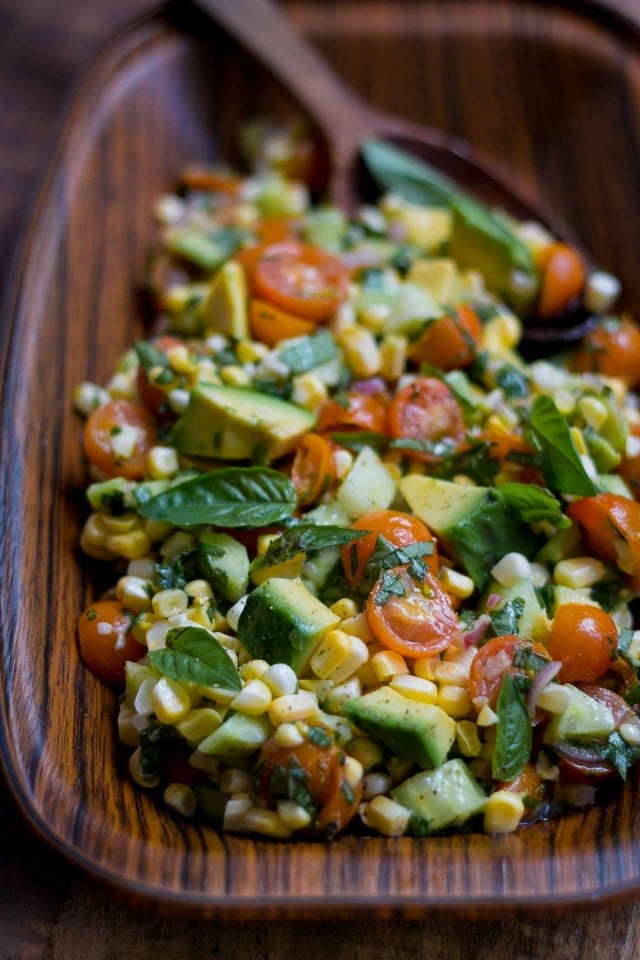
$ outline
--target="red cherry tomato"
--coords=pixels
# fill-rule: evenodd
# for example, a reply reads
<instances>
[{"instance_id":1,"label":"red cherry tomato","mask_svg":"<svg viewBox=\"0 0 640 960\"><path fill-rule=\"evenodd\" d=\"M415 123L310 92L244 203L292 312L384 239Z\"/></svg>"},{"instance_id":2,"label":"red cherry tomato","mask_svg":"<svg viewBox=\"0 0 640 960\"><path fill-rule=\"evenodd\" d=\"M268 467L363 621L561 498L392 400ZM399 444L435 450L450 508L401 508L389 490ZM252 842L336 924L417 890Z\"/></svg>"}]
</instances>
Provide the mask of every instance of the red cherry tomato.
<instances>
[{"instance_id":1,"label":"red cherry tomato","mask_svg":"<svg viewBox=\"0 0 640 960\"><path fill-rule=\"evenodd\" d=\"M318 420L318 429L323 432L356 429L382 433L387 433L387 407L380 397L354 391L348 393L346 398L347 402L346 406L335 400L331 400L324 404L319 413Z\"/></svg>"},{"instance_id":2,"label":"red cherry tomato","mask_svg":"<svg viewBox=\"0 0 640 960\"><path fill-rule=\"evenodd\" d=\"M469 685L471 699L485 698L491 708L495 708L503 678L505 673L514 676L527 676L526 670L513 664L515 654L519 651L529 650L537 655L549 660L549 655L546 649L537 643L530 643L514 635L507 635L491 639L479 649L471 664Z\"/></svg>"},{"instance_id":3,"label":"red cherry tomato","mask_svg":"<svg viewBox=\"0 0 640 960\"><path fill-rule=\"evenodd\" d=\"M436 442L446 440L458 446L464 438L464 423L461 410L449 387L441 381L426 377L420 377L399 391L391 402L388 415L390 432L393 437L412 440ZM433 453L424 451L414 451L407 449L406 453L408 457L426 462L433 462L438 459Z\"/></svg>"},{"instance_id":4,"label":"red cherry tomato","mask_svg":"<svg viewBox=\"0 0 640 960\"><path fill-rule=\"evenodd\" d=\"M291 480L296 491L300 503L306 505L314 503L322 493L330 487L336 476L332 445L323 437L314 433L309 433L304 436L298 445L291 470Z\"/></svg>"},{"instance_id":5,"label":"red cherry tomato","mask_svg":"<svg viewBox=\"0 0 640 960\"><path fill-rule=\"evenodd\" d=\"M405 567L399 566L383 573L373 588L366 605L367 622L376 640L382 645L404 656L415 658L422 658L444 651L455 638L459 628L457 617L449 598L437 579L429 572L423 584L419 584L410 576Z\"/></svg>"},{"instance_id":6,"label":"red cherry tomato","mask_svg":"<svg viewBox=\"0 0 640 960\"><path fill-rule=\"evenodd\" d=\"M349 274L339 260L320 248L294 242L283 242L265 247L255 267L254 284L256 294L285 311L303 318L320 321L329 317L346 298L348 293Z\"/></svg>"},{"instance_id":7,"label":"red cherry tomato","mask_svg":"<svg viewBox=\"0 0 640 960\"><path fill-rule=\"evenodd\" d=\"M425 330L409 349L409 356L416 363L427 362L444 371L469 366L473 361L478 343L482 333L482 326L479 318L473 309L463 303L450 315L439 318L429 323Z\"/></svg>"},{"instance_id":8,"label":"red cherry tomato","mask_svg":"<svg viewBox=\"0 0 640 960\"><path fill-rule=\"evenodd\" d=\"M625 379L633 388L640 383L640 329L631 319L624 318L608 318L597 328L586 336L574 354L573 365L578 371L601 373L608 376L616 376Z\"/></svg>"},{"instance_id":9,"label":"red cherry tomato","mask_svg":"<svg viewBox=\"0 0 640 960\"><path fill-rule=\"evenodd\" d=\"M89 417L84 427L84 440L85 450L89 460L105 474L110 477L120 476L134 480L142 479L145 474L147 453L155 443L156 431L149 412L141 404L125 400L115 400L98 407ZM124 428L134 428L136 432L136 439L130 455L123 457L119 456L113 440Z\"/></svg>"},{"instance_id":10,"label":"red cherry tomato","mask_svg":"<svg viewBox=\"0 0 640 960\"><path fill-rule=\"evenodd\" d=\"M572 683L576 681L591 682L602 676L610 666L617 644L618 632L615 624L609 614L597 607L586 604L570 603L559 606L553 621L548 651L552 659L559 661L563 664L558 676L561 682Z\"/></svg>"},{"instance_id":11,"label":"red cherry tomato","mask_svg":"<svg viewBox=\"0 0 640 960\"><path fill-rule=\"evenodd\" d=\"M383 510L366 514L354 522L352 526L356 530L368 530L372 532L349 546L343 547L341 556L344 574L348 584L353 590L357 589L364 578L366 565L375 549L378 536L383 536L394 548L420 542L429 542L433 544L433 552L424 559L431 573L436 575L439 568L437 547L430 531L418 518L406 513L390 510Z\"/></svg>"},{"instance_id":12,"label":"red cherry tomato","mask_svg":"<svg viewBox=\"0 0 640 960\"><path fill-rule=\"evenodd\" d=\"M565 244L558 242L550 244L542 250L538 258L538 265L542 271L542 286L536 312L542 317L551 317L562 313L581 292L584 286L585 274L584 263L575 249Z\"/></svg>"},{"instance_id":13,"label":"red cherry tomato","mask_svg":"<svg viewBox=\"0 0 640 960\"><path fill-rule=\"evenodd\" d=\"M126 661L137 661L147 653L146 647L137 643L131 631L131 615L126 613L121 603L112 599L94 602L80 617L78 628L80 652L83 659L91 671L100 679L111 685L121 684L124 680Z\"/></svg>"},{"instance_id":14,"label":"red cherry tomato","mask_svg":"<svg viewBox=\"0 0 640 960\"><path fill-rule=\"evenodd\" d=\"M582 528L589 547L595 555L607 562L614 564L618 559L616 540L624 543L628 549L628 554L623 571L629 575L631 584L636 588L640 587L640 503L618 495L605 493L582 499L571 504L567 512L570 517L578 522Z\"/></svg>"}]
</instances>

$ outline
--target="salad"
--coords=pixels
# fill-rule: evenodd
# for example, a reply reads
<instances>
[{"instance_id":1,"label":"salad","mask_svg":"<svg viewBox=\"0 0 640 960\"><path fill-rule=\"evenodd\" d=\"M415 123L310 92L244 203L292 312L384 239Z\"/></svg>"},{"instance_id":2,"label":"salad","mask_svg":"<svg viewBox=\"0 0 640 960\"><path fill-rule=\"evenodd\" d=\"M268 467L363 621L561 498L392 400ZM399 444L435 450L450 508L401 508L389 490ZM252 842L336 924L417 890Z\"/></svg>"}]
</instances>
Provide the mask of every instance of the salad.
<instances>
[{"instance_id":1,"label":"salad","mask_svg":"<svg viewBox=\"0 0 640 960\"><path fill-rule=\"evenodd\" d=\"M429 167L382 143L364 144L365 161L380 189L380 199L351 216L331 205L313 205L301 175L306 155L266 141L256 174L246 177L214 169L187 169L180 193L158 199L159 250L150 272L157 328L124 355L106 386L83 382L74 392L92 477L86 493L91 510L79 541L83 553L113 568L113 588L79 617L79 646L86 665L121 694L117 728L135 784L157 792L175 813L207 819L223 830L275 838L332 837L347 827L390 836L424 836L463 828L498 833L593 802L600 784L625 779L640 756L640 631L634 631L633 603L640 590L640 413L635 387L640 381L640 331L628 316L613 313L621 285L609 273L588 272L579 253L541 227L483 207ZM576 306L597 320L586 338L565 355L526 363L518 351L524 324L557 319Z\"/></svg>"}]
</instances>

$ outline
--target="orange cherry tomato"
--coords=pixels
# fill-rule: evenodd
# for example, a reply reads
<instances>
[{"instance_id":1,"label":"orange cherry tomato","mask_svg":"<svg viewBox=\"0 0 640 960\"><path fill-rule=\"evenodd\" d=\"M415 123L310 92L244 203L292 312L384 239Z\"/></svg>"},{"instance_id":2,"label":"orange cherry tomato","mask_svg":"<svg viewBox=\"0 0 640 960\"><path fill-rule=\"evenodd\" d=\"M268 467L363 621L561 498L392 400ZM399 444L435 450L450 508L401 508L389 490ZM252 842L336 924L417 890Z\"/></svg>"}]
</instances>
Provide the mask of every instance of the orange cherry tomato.
<instances>
[{"instance_id":1,"label":"orange cherry tomato","mask_svg":"<svg viewBox=\"0 0 640 960\"><path fill-rule=\"evenodd\" d=\"M445 651L454 639L459 629L458 620L449 598L436 577L429 572L422 586L413 580L403 565L384 572L374 586L366 604L367 622L376 640L385 647L410 658L421 658Z\"/></svg>"},{"instance_id":2,"label":"orange cherry tomato","mask_svg":"<svg viewBox=\"0 0 640 960\"><path fill-rule=\"evenodd\" d=\"M630 318L606 318L601 325L586 336L574 353L572 363L573 367L580 372L592 372L624 378L632 388L640 384L640 329Z\"/></svg>"},{"instance_id":3,"label":"orange cherry tomato","mask_svg":"<svg viewBox=\"0 0 640 960\"><path fill-rule=\"evenodd\" d=\"M283 340L310 334L315 331L315 325L311 322L285 312L264 301L253 298L250 303L249 322L251 333L253 338L273 347Z\"/></svg>"},{"instance_id":4,"label":"orange cherry tomato","mask_svg":"<svg viewBox=\"0 0 640 960\"><path fill-rule=\"evenodd\" d=\"M478 342L482 333L482 326L479 318L473 309L462 303L453 314L431 321L422 334L409 348L409 357L416 363L427 362L444 371L468 366L473 362Z\"/></svg>"},{"instance_id":5,"label":"orange cherry tomato","mask_svg":"<svg viewBox=\"0 0 640 960\"><path fill-rule=\"evenodd\" d=\"M515 654L520 650L528 650L550 661L548 650L536 643L531 643L513 635L506 635L491 639L479 649L471 664L469 686L471 699L485 698L491 708L495 708L504 674L507 673L512 676L527 676L526 670L513 664Z\"/></svg>"},{"instance_id":6,"label":"orange cherry tomato","mask_svg":"<svg viewBox=\"0 0 640 960\"><path fill-rule=\"evenodd\" d=\"M304 436L297 447L291 471L291 480L295 489L300 503L304 505L310 504L316 501L320 495L328 489L336 478L332 445L323 437L314 433L309 433Z\"/></svg>"},{"instance_id":7,"label":"orange cherry tomato","mask_svg":"<svg viewBox=\"0 0 640 960\"><path fill-rule=\"evenodd\" d=\"M157 386L150 383L148 376L142 365L139 365L137 376L137 388L140 399L159 421L165 421L174 417L173 413L167 406L167 394ZM167 354L174 348L182 345L182 341L172 336L163 336L153 340L152 343L155 348L163 353Z\"/></svg>"},{"instance_id":8,"label":"orange cherry tomato","mask_svg":"<svg viewBox=\"0 0 640 960\"><path fill-rule=\"evenodd\" d=\"M348 293L349 274L340 261L322 249L309 245L292 242L283 242L265 247L255 269L254 282L256 294L289 313L311 320L321 321L329 317L346 298Z\"/></svg>"},{"instance_id":9,"label":"orange cherry tomato","mask_svg":"<svg viewBox=\"0 0 640 960\"><path fill-rule=\"evenodd\" d=\"M243 247L236 251L232 259L237 262L242 266L247 284L250 293L254 293L255 281L255 274L257 265L265 250L268 249L269 244L258 244L250 246Z\"/></svg>"},{"instance_id":10,"label":"orange cherry tomato","mask_svg":"<svg viewBox=\"0 0 640 960\"><path fill-rule=\"evenodd\" d=\"M345 775L345 754L335 743L331 731L322 724L311 725L311 736L315 735L314 742L307 738L302 744L292 747L279 746L272 737L265 742L261 749L256 766L258 773L258 794L263 800L273 803L280 799L295 799L289 796L288 788L293 772L298 789L304 788L318 808L308 832L333 836L347 826L357 810L361 795L361 785L350 788Z\"/></svg>"},{"instance_id":11,"label":"orange cherry tomato","mask_svg":"<svg viewBox=\"0 0 640 960\"><path fill-rule=\"evenodd\" d=\"M496 789L502 789L516 794L533 802L536 806L543 803L547 797L547 784L538 774L533 764L527 763L523 770L515 780L509 782L503 781L496 783ZM539 814L535 807L529 808L525 806L525 812L521 820L527 822L537 819Z\"/></svg>"},{"instance_id":12,"label":"orange cherry tomato","mask_svg":"<svg viewBox=\"0 0 640 960\"><path fill-rule=\"evenodd\" d=\"M537 259L538 265L542 272L542 285L537 307L538 314L542 317L551 317L563 312L582 291L585 279L585 269L581 258L575 249L560 242L550 244L542 250Z\"/></svg>"},{"instance_id":13,"label":"orange cherry tomato","mask_svg":"<svg viewBox=\"0 0 640 960\"><path fill-rule=\"evenodd\" d=\"M181 180L186 188L192 190L221 192L233 196L237 195L242 182L241 178L236 175L210 169L206 167L188 166L182 171Z\"/></svg>"},{"instance_id":14,"label":"orange cherry tomato","mask_svg":"<svg viewBox=\"0 0 640 960\"><path fill-rule=\"evenodd\" d=\"M147 453L155 443L156 431L149 412L141 404L125 400L116 400L107 403L97 408L86 421L84 432L85 451L90 461L105 474L110 477L122 476L128 479L136 480L144 478ZM111 442L122 429L127 427L136 429L138 433L131 455L120 459Z\"/></svg>"},{"instance_id":15,"label":"orange cherry tomato","mask_svg":"<svg viewBox=\"0 0 640 960\"><path fill-rule=\"evenodd\" d=\"M137 661L147 653L146 647L137 643L130 631L131 623L131 615L126 613L121 603L112 599L94 602L80 617L78 628L80 653L87 666L100 679L109 684L116 685L124 682L126 661Z\"/></svg>"},{"instance_id":16,"label":"orange cherry tomato","mask_svg":"<svg viewBox=\"0 0 640 960\"><path fill-rule=\"evenodd\" d=\"M441 381L433 378L420 377L399 391L391 402L388 415L390 432L393 437L434 442L445 440L452 441L456 446L464 440L464 423L461 410L449 387ZM426 462L434 462L439 458L430 452L405 450L408 457Z\"/></svg>"},{"instance_id":17,"label":"orange cherry tomato","mask_svg":"<svg viewBox=\"0 0 640 960\"><path fill-rule=\"evenodd\" d=\"M341 558L345 577L350 588L356 590L364 578L366 565L375 549L378 536L382 536L394 547L406 546L415 543L429 542L433 544L433 552L423 558L432 574L436 575L439 568L438 551L431 533L426 525L416 517L399 511L382 510L367 514L357 519L352 525L354 530L368 530L372 532L353 544L342 548Z\"/></svg>"},{"instance_id":18,"label":"orange cherry tomato","mask_svg":"<svg viewBox=\"0 0 640 960\"><path fill-rule=\"evenodd\" d=\"M265 245L297 240L297 234L295 223L291 218L280 217L262 218L256 229L256 233L259 240L260 244Z\"/></svg>"},{"instance_id":19,"label":"orange cherry tomato","mask_svg":"<svg viewBox=\"0 0 640 960\"><path fill-rule=\"evenodd\" d=\"M387 408L381 397L353 391L347 394L347 407L335 400L331 400L324 404L318 413L318 429L322 431L339 431L354 428L383 434L387 432Z\"/></svg>"},{"instance_id":20,"label":"orange cherry tomato","mask_svg":"<svg viewBox=\"0 0 640 960\"><path fill-rule=\"evenodd\" d=\"M582 499L571 504L567 511L569 517L579 523L585 535L590 550L604 561L615 564L618 558L615 544L616 538L624 541L629 551L628 561L623 570L629 575L631 584L640 589L640 503L618 495L605 493Z\"/></svg>"},{"instance_id":21,"label":"orange cherry tomato","mask_svg":"<svg viewBox=\"0 0 640 960\"><path fill-rule=\"evenodd\" d=\"M580 681L588 683L598 679L609 669L617 645L618 631L613 619L604 611L597 607L586 604L568 603L560 606L554 616L548 650L552 659L560 661L563 665L558 675L560 682L569 683Z\"/></svg>"}]
</instances>

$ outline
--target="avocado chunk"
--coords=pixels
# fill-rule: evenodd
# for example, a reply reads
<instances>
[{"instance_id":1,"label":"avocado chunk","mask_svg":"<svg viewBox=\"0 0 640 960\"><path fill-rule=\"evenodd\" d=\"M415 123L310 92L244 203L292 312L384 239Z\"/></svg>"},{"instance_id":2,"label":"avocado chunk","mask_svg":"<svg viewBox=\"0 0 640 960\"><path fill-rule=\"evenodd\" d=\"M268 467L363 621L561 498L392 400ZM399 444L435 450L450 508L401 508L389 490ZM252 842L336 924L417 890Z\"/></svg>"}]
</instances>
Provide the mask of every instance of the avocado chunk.
<instances>
[{"instance_id":1,"label":"avocado chunk","mask_svg":"<svg viewBox=\"0 0 640 960\"><path fill-rule=\"evenodd\" d=\"M481 812L486 802L486 798L477 782L462 759L452 759L433 771L422 771L400 784L391 791L393 798L413 813L409 825L409 832L421 835L434 834L449 827L460 826L471 817Z\"/></svg>"},{"instance_id":2,"label":"avocado chunk","mask_svg":"<svg viewBox=\"0 0 640 960\"><path fill-rule=\"evenodd\" d=\"M229 261L221 267L212 283L209 293L202 307L203 324L208 330L215 331L235 339L243 339L249 336L247 313L247 284L242 266L234 261Z\"/></svg>"},{"instance_id":3,"label":"avocado chunk","mask_svg":"<svg viewBox=\"0 0 640 960\"><path fill-rule=\"evenodd\" d=\"M238 623L238 638L253 658L266 659L270 663L285 663L292 667L299 676L303 673L312 655L325 633L339 624L339 618L305 587L301 581L282 578L271 578L259 585L249 596Z\"/></svg>"},{"instance_id":4,"label":"avocado chunk","mask_svg":"<svg viewBox=\"0 0 640 960\"><path fill-rule=\"evenodd\" d=\"M267 715L251 716L240 713L234 713L216 730L203 740L198 746L199 752L220 757L229 760L246 756L258 750L274 731Z\"/></svg>"},{"instance_id":5,"label":"avocado chunk","mask_svg":"<svg viewBox=\"0 0 640 960\"><path fill-rule=\"evenodd\" d=\"M198 561L204 578L210 582L215 594L234 604L248 590L249 576L249 560L246 547L230 535L221 533L205 533L200 536L198 551Z\"/></svg>"},{"instance_id":6,"label":"avocado chunk","mask_svg":"<svg viewBox=\"0 0 640 960\"><path fill-rule=\"evenodd\" d=\"M443 763L454 741L456 726L455 721L438 706L408 699L389 687L383 687L344 704L344 712L351 721L362 730L376 738L398 756L412 760L424 767L436 767Z\"/></svg>"},{"instance_id":7,"label":"avocado chunk","mask_svg":"<svg viewBox=\"0 0 640 960\"><path fill-rule=\"evenodd\" d=\"M419 475L408 475L399 482L400 490L415 515L426 524L438 538L444 549L468 574L480 590L489 582L491 569L497 561L514 550L530 558L537 547L537 539L513 507L501 499L497 489L463 485Z\"/></svg>"},{"instance_id":8,"label":"avocado chunk","mask_svg":"<svg viewBox=\"0 0 640 960\"><path fill-rule=\"evenodd\" d=\"M550 744L565 740L578 740L605 739L615 730L615 723L611 710L602 703L589 696L571 684L564 684L563 688L570 694L570 701L568 707L563 713L553 717L545 731L543 739L545 743Z\"/></svg>"},{"instance_id":9,"label":"avocado chunk","mask_svg":"<svg viewBox=\"0 0 640 960\"><path fill-rule=\"evenodd\" d=\"M309 411L282 400L248 388L212 385L201 383L191 391L189 407L174 425L170 435L170 441L180 453L225 460L241 460L255 458L257 454L263 454L267 462L279 458L294 448L298 439L315 426L315 418Z\"/></svg>"}]
</instances>

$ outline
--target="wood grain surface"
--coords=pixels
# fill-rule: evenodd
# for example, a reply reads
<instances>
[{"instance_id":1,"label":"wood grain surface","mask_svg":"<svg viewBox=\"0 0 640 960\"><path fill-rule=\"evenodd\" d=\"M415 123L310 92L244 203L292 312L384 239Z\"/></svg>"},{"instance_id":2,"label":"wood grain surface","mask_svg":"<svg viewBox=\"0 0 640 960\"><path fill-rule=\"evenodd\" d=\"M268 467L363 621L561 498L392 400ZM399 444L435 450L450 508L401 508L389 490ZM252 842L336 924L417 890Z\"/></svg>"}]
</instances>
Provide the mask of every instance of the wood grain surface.
<instances>
[{"instance_id":1,"label":"wood grain surface","mask_svg":"<svg viewBox=\"0 0 640 960\"><path fill-rule=\"evenodd\" d=\"M166 957L212 956L217 957L286 957L302 951L312 960L330 951L339 957L404 956L411 951L418 956L539 957L597 956L602 957L636 957L637 913L632 907L593 912L563 920L507 921L463 926L452 921L353 924L309 925L298 927L288 924L228 926L195 924L183 919L158 917L153 909L137 913L76 873L23 834L9 810L5 816L5 843L0 864L2 883L0 901L0 956L29 958L70 957L150 957L161 949ZM27 126L21 128L23 109L35 106L39 96L49 97L48 111L52 113L66 84L65 41L68 49L86 52L87 42L96 42L102 21L99 12L88 27L81 15L66 31L49 20L32 4L18 13L6 5L0 9L0 32L10 66L36 72L32 92L16 87L25 100L8 97L9 110L0 115L9 128L2 140L2 154L7 160L11 190L1 189L3 217L2 250L6 253L15 242L10 227L25 199L19 185L27 182L43 158L41 138L47 135L47 108L42 108L43 118L37 133L26 134ZM317 41L355 85L366 91L373 84L373 95L382 106L419 114L424 109L442 115L443 67L433 72L440 88L412 95L400 106L397 101L405 87L399 77L396 94L380 87L377 73L372 74L365 67L369 54L343 59L331 36L321 30L322 11L310 4L298 5L293 11L315 34ZM625 256L621 241L616 242L612 235L618 222L614 215L608 229L600 229L601 248L597 250L598 216L581 209L575 197L565 195L567 186L551 143L544 162L530 170L518 161L534 185L542 183L545 192L555 192L564 212L607 265L624 270ZM487 111L486 129L474 125L474 117L462 110L463 123L449 103L443 117L466 132L484 149L501 149L513 163L522 158L522 146L518 146L499 110ZM74 299L69 311L77 316L95 310L104 321L114 303L130 304L141 262L137 245L130 269L102 301ZM57 97L55 81L46 92L39 92L42 77L28 55L20 57L34 48L19 37L30 34L23 22L31 17L40 27L39 38L44 63L61 58ZM620 63L613 87L599 81L596 85L603 106L618 107L621 101L633 112L633 96L621 97L626 82L633 81L633 65L626 56ZM65 373L56 385L57 395L69 389L75 371L51 364L52 351L44 349L47 334L44 330L42 358L31 356L44 381L54 373ZM100 372L107 373L112 338L97 335L91 349L92 362ZM110 182L114 204L109 209L110 223L126 243L128 225L114 202L124 185L121 181ZM607 170L605 143L585 164L584 178L593 186L595 171ZM182 158L174 143L169 143L155 173L170 178L172 166ZM149 236L150 223L141 199L135 208L136 240ZM78 243L77 249L70 247L62 269L87 263L87 244ZM358 34L356 16L360 3L337 4L354 38ZM72 430L61 412L55 412L53 428L62 428L64 454L71 451ZM100 708L100 693L92 689L81 692L83 710ZM618 202L619 226L625 230L624 179L619 189L610 188ZM127 321L119 316L112 321L116 337L128 337ZM374 53L389 61L389 37L383 42L379 38ZM70 538L53 544L54 557L61 558L69 548ZM198 147L191 130L179 146L189 151ZM408 32L417 4L403 4ZM45 601L53 623L59 615L53 598ZM599 64L603 67L615 60L614 49ZM107 765L94 775L108 777L111 769ZM561 68L559 82L566 93L566 76ZM138 183L147 177L148 169L137 171ZM613 814L610 808L603 825L610 828ZM583 115L579 123L572 116L570 126L582 129ZM55 658L62 655L49 645L45 650ZM579 84L574 96L584 96L584 86ZM76 30L80 41L67 39ZM369 4L370 9L381 9L383 4ZM531 22L534 48L538 42ZM72 587L72 602L80 601ZM69 631L70 615L62 625ZM625 114L625 137L630 114ZM613 143L608 137L606 145L610 151ZM52 35L59 40L57 50Z\"/></svg>"}]
</instances>

